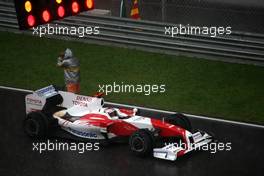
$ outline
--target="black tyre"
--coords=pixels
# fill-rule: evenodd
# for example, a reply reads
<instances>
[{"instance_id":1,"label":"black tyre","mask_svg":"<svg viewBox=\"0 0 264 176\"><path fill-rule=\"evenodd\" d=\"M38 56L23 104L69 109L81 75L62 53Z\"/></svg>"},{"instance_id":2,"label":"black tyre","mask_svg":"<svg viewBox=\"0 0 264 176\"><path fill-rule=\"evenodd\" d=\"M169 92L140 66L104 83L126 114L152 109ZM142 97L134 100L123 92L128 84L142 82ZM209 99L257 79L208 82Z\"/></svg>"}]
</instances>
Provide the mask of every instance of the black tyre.
<instances>
[{"instance_id":1,"label":"black tyre","mask_svg":"<svg viewBox=\"0 0 264 176\"><path fill-rule=\"evenodd\" d=\"M49 127L49 123L48 119L45 114L44 114L41 112L32 112L28 114L27 117L24 122L24 130L27 135L34 138L43 138L47 137Z\"/></svg>"},{"instance_id":2,"label":"black tyre","mask_svg":"<svg viewBox=\"0 0 264 176\"><path fill-rule=\"evenodd\" d=\"M154 142L152 135L148 130L144 130L142 129L135 132L130 136L129 141L130 150L135 154L139 156L147 156L151 154L153 150Z\"/></svg>"},{"instance_id":3,"label":"black tyre","mask_svg":"<svg viewBox=\"0 0 264 176\"><path fill-rule=\"evenodd\" d=\"M192 127L190 122L188 118L189 117L187 117L184 115L180 113L175 113L177 114L173 114L166 118L165 119L166 122L180 127L185 129L191 132L192 131Z\"/></svg>"}]
</instances>

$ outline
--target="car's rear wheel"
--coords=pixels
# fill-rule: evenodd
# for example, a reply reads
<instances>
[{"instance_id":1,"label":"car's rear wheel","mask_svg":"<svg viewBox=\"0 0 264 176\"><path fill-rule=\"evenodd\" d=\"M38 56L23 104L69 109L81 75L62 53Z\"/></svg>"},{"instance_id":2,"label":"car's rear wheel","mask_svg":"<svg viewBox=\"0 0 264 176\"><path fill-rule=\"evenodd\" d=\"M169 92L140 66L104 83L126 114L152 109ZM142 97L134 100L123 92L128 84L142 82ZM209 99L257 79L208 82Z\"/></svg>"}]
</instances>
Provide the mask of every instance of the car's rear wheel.
<instances>
[{"instance_id":1,"label":"car's rear wheel","mask_svg":"<svg viewBox=\"0 0 264 176\"><path fill-rule=\"evenodd\" d=\"M153 150L153 147L154 143L152 135L149 131L144 129L141 129L133 133L130 137L129 142L130 150L135 154L139 156L145 156L150 155Z\"/></svg>"},{"instance_id":2,"label":"car's rear wheel","mask_svg":"<svg viewBox=\"0 0 264 176\"><path fill-rule=\"evenodd\" d=\"M184 115L180 113L178 113L170 115L168 118L165 118L165 121L171 124L178 126L187 130L191 132L192 131L192 127L190 122L188 118L189 117L187 117Z\"/></svg>"},{"instance_id":3,"label":"car's rear wheel","mask_svg":"<svg viewBox=\"0 0 264 176\"><path fill-rule=\"evenodd\" d=\"M28 114L24 122L24 130L27 135L34 138L42 138L46 137L48 133L49 125L48 119L44 113L40 112L32 112Z\"/></svg>"}]
</instances>

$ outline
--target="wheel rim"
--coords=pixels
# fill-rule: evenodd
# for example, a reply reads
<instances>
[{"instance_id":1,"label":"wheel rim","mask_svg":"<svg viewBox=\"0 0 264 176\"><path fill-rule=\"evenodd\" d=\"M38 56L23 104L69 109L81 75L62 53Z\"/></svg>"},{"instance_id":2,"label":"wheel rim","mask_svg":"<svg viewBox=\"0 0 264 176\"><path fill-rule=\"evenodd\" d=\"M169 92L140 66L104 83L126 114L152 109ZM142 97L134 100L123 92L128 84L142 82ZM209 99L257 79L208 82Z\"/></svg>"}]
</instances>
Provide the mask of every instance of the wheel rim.
<instances>
[{"instance_id":1,"label":"wheel rim","mask_svg":"<svg viewBox=\"0 0 264 176\"><path fill-rule=\"evenodd\" d=\"M26 123L26 128L25 126L26 133L30 135L30 136L34 136L37 135L38 131L38 125L36 121L32 119L28 119Z\"/></svg>"},{"instance_id":2,"label":"wheel rim","mask_svg":"<svg viewBox=\"0 0 264 176\"><path fill-rule=\"evenodd\" d=\"M135 137L132 141L132 150L138 152L142 152L144 149L144 140L143 139L139 137Z\"/></svg>"}]
</instances>

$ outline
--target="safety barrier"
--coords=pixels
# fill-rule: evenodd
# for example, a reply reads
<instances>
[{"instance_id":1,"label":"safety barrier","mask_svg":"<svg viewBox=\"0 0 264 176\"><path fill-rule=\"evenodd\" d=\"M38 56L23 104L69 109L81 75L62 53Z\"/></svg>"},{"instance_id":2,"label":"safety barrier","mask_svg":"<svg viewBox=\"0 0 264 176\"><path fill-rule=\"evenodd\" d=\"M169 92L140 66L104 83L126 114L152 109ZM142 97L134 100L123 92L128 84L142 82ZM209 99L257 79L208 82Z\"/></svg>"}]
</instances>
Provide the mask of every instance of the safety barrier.
<instances>
[{"instance_id":1,"label":"safety barrier","mask_svg":"<svg viewBox=\"0 0 264 176\"><path fill-rule=\"evenodd\" d=\"M76 39L88 42L96 42L102 44L119 44L119 45L137 48L149 50L157 52L174 54L187 55L209 58L210 59L218 59L228 61L243 62L263 65L264 61L264 35L260 34L244 33L233 31L231 35L224 35L213 37L206 35L176 35L173 37L165 34L165 27L174 26L178 25L172 24L164 23L123 18L104 16L98 16L85 12L75 16L68 17L62 20L52 22L53 26L55 24L66 26L85 27L92 26L99 26L100 30L100 35L87 35L81 38L77 36L53 36L59 38ZM0 1L0 29L10 31L32 33L32 31L19 31L15 11L14 4L12 3Z\"/></svg>"}]
</instances>

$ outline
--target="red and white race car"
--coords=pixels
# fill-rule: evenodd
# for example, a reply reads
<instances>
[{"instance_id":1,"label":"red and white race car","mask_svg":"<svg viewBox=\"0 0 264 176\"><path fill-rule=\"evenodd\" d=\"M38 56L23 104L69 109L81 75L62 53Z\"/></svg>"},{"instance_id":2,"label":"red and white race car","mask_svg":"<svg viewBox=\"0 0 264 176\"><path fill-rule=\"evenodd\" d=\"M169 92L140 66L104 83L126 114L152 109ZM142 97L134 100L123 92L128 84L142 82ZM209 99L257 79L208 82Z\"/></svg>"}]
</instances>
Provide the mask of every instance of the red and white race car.
<instances>
[{"instance_id":1,"label":"red and white race car","mask_svg":"<svg viewBox=\"0 0 264 176\"><path fill-rule=\"evenodd\" d=\"M78 138L94 140L111 141L118 138L124 138L129 139L130 150L136 154L142 156L153 154L154 157L174 161L178 157L209 143L212 141L212 136L204 132L200 131L192 133L191 125L187 117L181 114L176 114L160 119L151 118L138 115L138 109L113 108L104 106L104 100L100 97L92 97L80 95L62 91L57 91L52 85L38 90L30 94L25 97L26 109L27 116L24 122L25 133L32 137L41 138L51 136L54 130L61 129Z\"/></svg>"}]
</instances>

